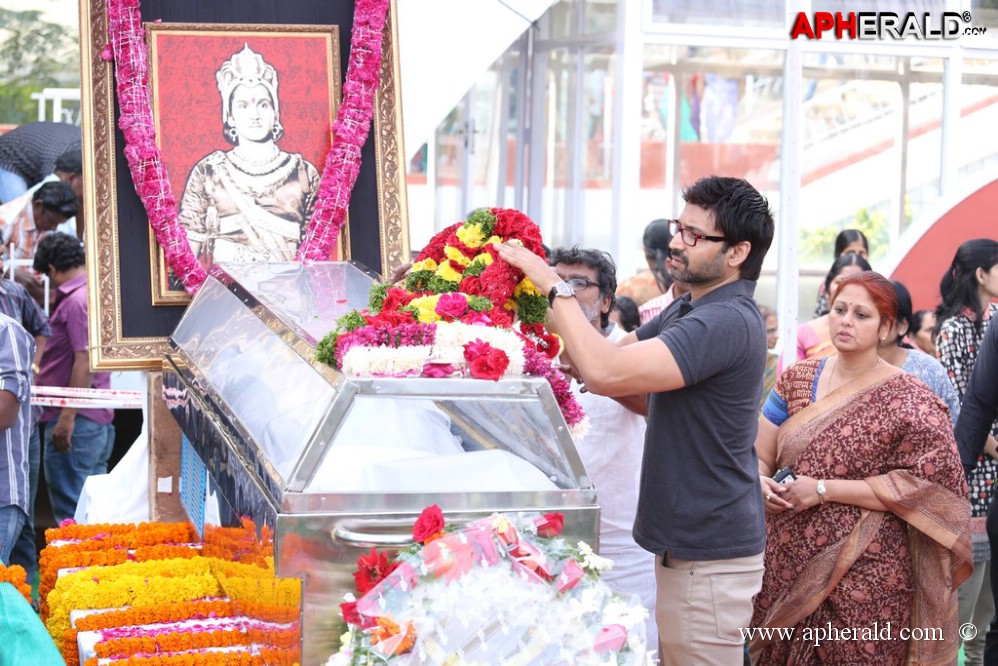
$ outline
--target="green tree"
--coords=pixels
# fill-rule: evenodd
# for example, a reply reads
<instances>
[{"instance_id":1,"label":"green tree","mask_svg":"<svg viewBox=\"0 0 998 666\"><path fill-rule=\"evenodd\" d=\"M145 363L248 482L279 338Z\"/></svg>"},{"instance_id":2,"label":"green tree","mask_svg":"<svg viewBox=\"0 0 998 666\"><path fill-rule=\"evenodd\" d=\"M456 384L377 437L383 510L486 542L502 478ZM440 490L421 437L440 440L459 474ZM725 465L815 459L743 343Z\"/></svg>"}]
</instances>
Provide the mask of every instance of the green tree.
<instances>
[{"instance_id":1,"label":"green tree","mask_svg":"<svg viewBox=\"0 0 998 666\"><path fill-rule=\"evenodd\" d=\"M856 212L854 219L845 224L830 225L804 231L801 240L801 259L802 263L823 268L829 267L833 260L832 256L836 236L845 228L857 229L863 232L870 245L870 261L874 266L876 260L886 255L889 243L889 235L886 215L882 211L863 208Z\"/></svg>"},{"instance_id":2,"label":"green tree","mask_svg":"<svg viewBox=\"0 0 998 666\"><path fill-rule=\"evenodd\" d=\"M29 96L48 87L80 87L80 72L78 34L64 26L43 20L39 10L17 11L0 8L0 61L5 65L0 71L0 123L19 124L37 119L37 103Z\"/></svg>"}]
</instances>

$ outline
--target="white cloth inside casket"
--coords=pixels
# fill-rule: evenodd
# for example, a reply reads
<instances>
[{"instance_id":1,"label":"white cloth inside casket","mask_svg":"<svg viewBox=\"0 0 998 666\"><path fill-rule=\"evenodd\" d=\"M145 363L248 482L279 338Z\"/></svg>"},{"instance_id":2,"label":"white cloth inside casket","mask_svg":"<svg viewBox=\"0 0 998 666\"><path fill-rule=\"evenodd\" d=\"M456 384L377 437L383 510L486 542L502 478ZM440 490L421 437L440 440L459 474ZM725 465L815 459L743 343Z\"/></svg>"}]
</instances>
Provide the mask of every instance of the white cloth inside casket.
<instances>
[{"instance_id":1,"label":"white cloth inside casket","mask_svg":"<svg viewBox=\"0 0 998 666\"><path fill-rule=\"evenodd\" d=\"M364 492L498 492L559 490L557 486L535 466L515 454L499 449L467 452L461 447L461 440L450 431L450 418L428 400L375 399L358 396L308 488L309 493Z\"/></svg>"}]
</instances>

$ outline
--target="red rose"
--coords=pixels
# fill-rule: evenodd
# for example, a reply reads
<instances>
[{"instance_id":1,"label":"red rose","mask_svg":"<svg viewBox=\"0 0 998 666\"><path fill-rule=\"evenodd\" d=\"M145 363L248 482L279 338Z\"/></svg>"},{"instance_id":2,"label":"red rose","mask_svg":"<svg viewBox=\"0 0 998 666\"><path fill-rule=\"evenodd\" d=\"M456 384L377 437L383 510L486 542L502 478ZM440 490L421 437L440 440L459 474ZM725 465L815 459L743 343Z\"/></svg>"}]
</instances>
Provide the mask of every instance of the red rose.
<instances>
[{"instance_id":1,"label":"red rose","mask_svg":"<svg viewBox=\"0 0 998 666\"><path fill-rule=\"evenodd\" d=\"M480 355L471 360L469 364L469 370L472 377L479 379L487 379L495 381L500 380L509 364L509 359L505 352L499 349L491 348L486 354Z\"/></svg>"},{"instance_id":2,"label":"red rose","mask_svg":"<svg viewBox=\"0 0 998 666\"><path fill-rule=\"evenodd\" d=\"M364 319L368 325L378 327L389 326L393 327L402 325L416 323L412 312L408 310L402 310L392 311L384 310L377 315L364 315Z\"/></svg>"},{"instance_id":3,"label":"red rose","mask_svg":"<svg viewBox=\"0 0 998 666\"><path fill-rule=\"evenodd\" d=\"M508 328L512 326L514 317L513 312L499 305L494 307L488 314L488 315L494 326Z\"/></svg>"},{"instance_id":4,"label":"red rose","mask_svg":"<svg viewBox=\"0 0 998 666\"><path fill-rule=\"evenodd\" d=\"M395 311L411 302L412 295L404 289L394 287L388 289L385 295L381 309L382 312L389 311Z\"/></svg>"},{"instance_id":5,"label":"red rose","mask_svg":"<svg viewBox=\"0 0 998 666\"><path fill-rule=\"evenodd\" d=\"M561 533L564 525L564 517L562 513L550 513L542 515L542 518L536 520L535 523L539 535L543 537L550 538L554 537Z\"/></svg>"},{"instance_id":6,"label":"red rose","mask_svg":"<svg viewBox=\"0 0 998 666\"><path fill-rule=\"evenodd\" d=\"M445 522L441 509L436 505L430 505L423 510L416 522L413 529L413 539L418 542L424 545L435 538L439 537L443 530Z\"/></svg>"},{"instance_id":7,"label":"red rose","mask_svg":"<svg viewBox=\"0 0 998 666\"><path fill-rule=\"evenodd\" d=\"M479 277L475 276L466 276L461 280L459 287L459 291L467 295L480 296L485 295L485 289Z\"/></svg>"},{"instance_id":8,"label":"red rose","mask_svg":"<svg viewBox=\"0 0 998 666\"><path fill-rule=\"evenodd\" d=\"M422 261L427 258L431 258L439 264L445 258L444 249L450 236L464 223L458 222L453 225L445 229L433 236L417 257L416 262Z\"/></svg>"}]
</instances>

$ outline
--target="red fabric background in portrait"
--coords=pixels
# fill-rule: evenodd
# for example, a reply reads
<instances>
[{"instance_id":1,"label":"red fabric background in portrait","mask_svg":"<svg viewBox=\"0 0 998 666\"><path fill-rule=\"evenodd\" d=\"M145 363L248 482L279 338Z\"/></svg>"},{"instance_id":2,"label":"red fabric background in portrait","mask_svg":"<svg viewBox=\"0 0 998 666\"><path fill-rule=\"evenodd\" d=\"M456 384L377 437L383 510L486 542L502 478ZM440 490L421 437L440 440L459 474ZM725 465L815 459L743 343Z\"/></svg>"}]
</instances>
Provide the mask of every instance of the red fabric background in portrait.
<instances>
[{"instance_id":1,"label":"red fabric background in portrait","mask_svg":"<svg viewBox=\"0 0 998 666\"><path fill-rule=\"evenodd\" d=\"M321 172L330 146L330 129L339 99L332 86L339 86L340 74L337 66L338 46L331 33L207 31L181 31L156 30L156 44L150 63L153 84L153 108L157 123L157 137L174 195L179 205L190 170L196 162L214 150L229 150L232 146L224 138L221 96L216 84L215 74L223 62L247 45L277 70L280 121L286 131L277 144L285 152L300 153Z\"/></svg>"}]
</instances>

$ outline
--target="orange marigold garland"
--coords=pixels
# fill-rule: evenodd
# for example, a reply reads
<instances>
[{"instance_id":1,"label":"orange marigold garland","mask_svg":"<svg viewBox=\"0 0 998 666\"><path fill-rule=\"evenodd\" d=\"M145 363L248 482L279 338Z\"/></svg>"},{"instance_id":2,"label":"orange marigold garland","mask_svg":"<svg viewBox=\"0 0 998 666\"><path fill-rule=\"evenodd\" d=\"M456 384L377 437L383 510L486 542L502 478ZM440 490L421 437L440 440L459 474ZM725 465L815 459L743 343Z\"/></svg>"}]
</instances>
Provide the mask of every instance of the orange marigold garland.
<instances>
[{"instance_id":1,"label":"orange marigold garland","mask_svg":"<svg viewBox=\"0 0 998 666\"><path fill-rule=\"evenodd\" d=\"M25 569L17 565L6 567L0 563L0 583L10 583L30 604L31 600L31 586L26 583L27 578Z\"/></svg>"},{"instance_id":2,"label":"orange marigold garland","mask_svg":"<svg viewBox=\"0 0 998 666\"><path fill-rule=\"evenodd\" d=\"M189 543L199 541L198 535L190 523L151 523L129 524L78 524L71 520L61 522L59 527L47 529L45 535L47 545L60 541L74 541L97 540L106 541L115 537L127 537L132 541L125 541L132 549L140 546L171 543L172 544Z\"/></svg>"},{"instance_id":3,"label":"orange marigold garland","mask_svg":"<svg viewBox=\"0 0 998 666\"><path fill-rule=\"evenodd\" d=\"M143 562L170 559L189 559L200 555L200 551L193 545L159 545L139 547L133 551L122 548L107 550L82 550L85 544L97 549L101 542L87 541L77 544L82 548L47 548L42 551L41 570L39 592L41 598L45 599L55 584L60 570L84 568L94 566L112 566L130 561Z\"/></svg>"},{"instance_id":4,"label":"orange marigold garland","mask_svg":"<svg viewBox=\"0 0 998 666\"><path fill-rule=\"evenodd\" d=\"M249 627L235 626L213 630L175 631L159 631L154 635L132 636L104 640L96 645L95 650L98 657L107 658L116 658L136 656L147 654L178 652L206 649L214 647L249 646L256 644L268 645L274 648L290 649L296 646L300 641L299 629L296 625L292 627Z\"/></svg>"},{"instance_id":5,"label":"orange marigold garland","mask_svg":"<svg viewBox=\"0 0 998 666\"><path fill-rule=\"evenodd\" d=\"M77 639L81 631L99 632L108 636L94 645L99 657L113 659L116 665L135 664L154 666L234 664L297 664L300 660L300 634L301 580L275 578L272 531L264 526L258 539L254 522L245 519L240 527L208 527L204 542L198 542L190 524L78 525L69 521L45 534L49 545L41 555L47 606L52 607L45 623L65 657L67 666L80 666ZM153 635L154 626L210 618L232 618L236 624L221 623L217 628L203 626L189 632L185 629L162 627ZM69 627L69 611L88 608L98 611L78 619L76 628ZM150 626L150 636L143 635L143 626ZM245 646L245 650L215 650Z\"/></svg>"}]
</instances>

